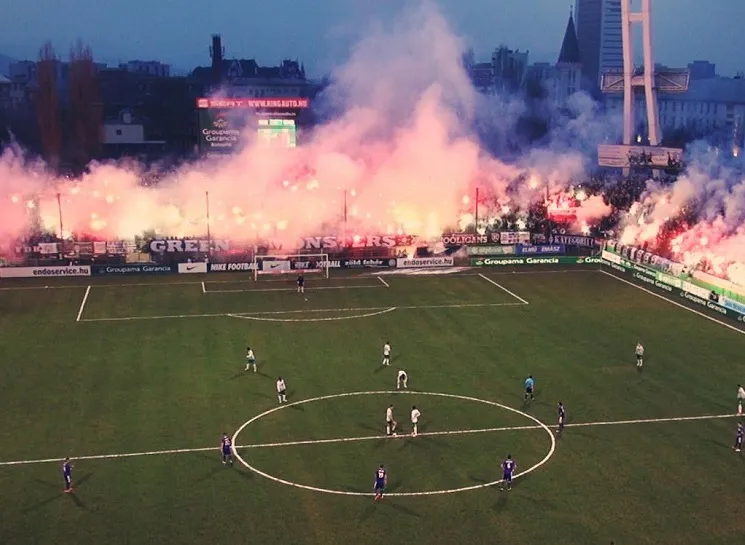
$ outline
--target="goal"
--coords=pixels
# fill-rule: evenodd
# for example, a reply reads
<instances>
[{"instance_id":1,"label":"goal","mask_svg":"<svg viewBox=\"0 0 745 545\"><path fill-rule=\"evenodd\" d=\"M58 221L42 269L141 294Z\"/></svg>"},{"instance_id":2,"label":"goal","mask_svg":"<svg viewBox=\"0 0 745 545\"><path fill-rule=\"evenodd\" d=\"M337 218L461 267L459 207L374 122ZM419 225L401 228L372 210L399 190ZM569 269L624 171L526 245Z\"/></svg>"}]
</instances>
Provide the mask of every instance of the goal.
<instances>
[{"instance_id":1,"label":"goal","mask_svg":"<svg viewBox=\"0 0 745 545\"><path fill-rule=\"evenodd\" d=\"M253 263L254 279L258 280L261 275L275 275L298 274L302 273L307 274L320 274L327 278L329 277L329 265L328 254L290 254L286 255L254 255Z\"/></svg>"}]
</instances>

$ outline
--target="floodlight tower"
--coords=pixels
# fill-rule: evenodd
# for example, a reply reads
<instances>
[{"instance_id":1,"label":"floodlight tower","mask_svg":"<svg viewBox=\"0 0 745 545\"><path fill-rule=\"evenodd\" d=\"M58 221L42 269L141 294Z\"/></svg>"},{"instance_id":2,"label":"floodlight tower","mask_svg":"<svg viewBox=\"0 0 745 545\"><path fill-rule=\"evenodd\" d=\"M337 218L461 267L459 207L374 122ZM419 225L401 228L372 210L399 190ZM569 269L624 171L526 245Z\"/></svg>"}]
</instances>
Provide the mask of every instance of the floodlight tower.
<instances>
[{"instance_id":1,"label":"floodlight tower","mask_svg":"<svg viewBox=\"0 0 745 545\"><path fill-rule=\"evenodd\" d=\"M622 30L622 47L624 67L622 72L612 71L602 74L601 88L604 93L614 93L623 92L623 146L631 146L635 145L635 120L636 90L643 88L645 97L649 145L660 146L662 139L662 132L660 127L657 97L657 91L681 93L687 91L690 75L688 70L664 69L656 70L653 54L652 35L651 0L641 0L641 11L631 11L631 0L621 0ZM640 24L642 28L643 71L637 70L634 65L634 52L632 30L634 24Z\"/></svg>"}]
</instances>

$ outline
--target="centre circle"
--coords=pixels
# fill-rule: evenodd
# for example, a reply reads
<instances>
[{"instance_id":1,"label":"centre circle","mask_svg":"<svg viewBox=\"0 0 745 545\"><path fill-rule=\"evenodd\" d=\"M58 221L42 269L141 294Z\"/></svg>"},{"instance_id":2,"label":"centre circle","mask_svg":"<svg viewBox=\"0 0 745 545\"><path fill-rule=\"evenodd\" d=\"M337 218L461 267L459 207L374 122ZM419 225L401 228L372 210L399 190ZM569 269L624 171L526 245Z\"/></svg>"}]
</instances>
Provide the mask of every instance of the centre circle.
<instances>
[{"instance_id":1,"label":"centre circle","mask_svg":"<svg viewBox=\"0 0 745 545\"><path fill-rule=\"evenodd\" d=\"M532 466L513 476L513 480L524 476L538 469L550 460L556 450L556 439L549 427L538 419L527 413L499 403L469 396L432 392L396 391L375 391L342 393L316 397L280 405L255 416L240 426L232 436L233 452L236 459L249 470L272 481L297 488L318 492L337 495L370 497L371 493L338 490L311 486L293 482L269 474L249 464L238 452L237 439L243 430L253 423L280 410L313 402L346 397L370 395L411 395L440 397L475 402L503 409L531 420L548 434L551 446L544 458ZM387 497L424 496L449 494L474 490L490 487L502 483L501 478L493 481L464 487L420 492L397 492L385 494ZM330 439L328 440L298 441L298 444L310 444L317 443L342 442L344 439ZM387 438L381 436L381 441ZM509 427L503 430L509 431Z\"/></svg>"}]
</instances>

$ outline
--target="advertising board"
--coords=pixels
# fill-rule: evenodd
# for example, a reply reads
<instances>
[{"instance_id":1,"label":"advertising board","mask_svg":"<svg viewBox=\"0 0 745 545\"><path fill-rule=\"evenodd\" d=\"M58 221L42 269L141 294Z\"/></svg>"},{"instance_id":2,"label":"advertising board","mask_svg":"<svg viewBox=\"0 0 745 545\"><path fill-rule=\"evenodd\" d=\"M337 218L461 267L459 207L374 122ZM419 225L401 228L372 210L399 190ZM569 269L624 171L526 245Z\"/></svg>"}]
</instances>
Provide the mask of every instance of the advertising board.
<instances>
[{"instance_id":1,"label":"advertising board","mask_svg":"<svg viewBox=\"0 0 745 545\"><path fill-rule=\"evenodd\" d=\"M454 266L454 258L450 257L428 257L426 258L400 258L396 260L396 266L399 268L416 268L439 267L450 267Z\"/></svg>"},{"instance_id":2,"label":"advertising board","mask_svg":"<svg viewBox=\"0 0 745 545\"><path fill-rule=\"evenodd\" d=\"M208 265L206 262L200 262L196 263L178 263L178 274L200 274L207 273Z\"/></svg>"},{"instance_id":3,"label":"advertising board","mask_svg":"<svg viewBox=\"0 0 745 545\"><path fill-rule=\"evenodd\" d=\"M533 246L529 245L519 245L516 247L518 255L527 255L550 254L564 254L566 250L565 246L558 244L554 245L537 245Z\"/></svg>"},{"instance_id":4,"label":"advertising board","mask_svg":"<svg viewBox=\"0 0 745 545\"><path fill-rule=\"evenodd\" d=\"M717 314L742 323L745 322L745 305L736 306L722 301L722 297L716 296L704 289L689 282L665 275L665 278L649 275L639 271L638 265L621 260L614 260L606 259L606 255L618 258L615 254L603 252L603 265L607 266L613 273L620 273L619 278L623 277L635 284L654 291L707 309Z\"/></svg>"},{"instance_id":5,"label":"advertising board","mask_svg":"<svg viewBox=\"0 0 745 545\"><path fill-rule=\"evenodd\" d=\"M510 255L514 255L518 253L517 247L514 245L500 246L502 245L487 245L483 246L467 246L467 254L470 256L489 256Z\"/></svg>"},{"instance_id":6,"label":"advertising board","mask_svg":"<svg viewBox=\"0 0 745 545\"><path fill-rule=\"evenodd\" d=\"M41 266L39 267L4 267L0 268L0 278L17 278L48 277L84 277L91 276L91 266Z\"/></svg>"},{"instance_id":7,"label":"advertising board","mask_svg":"<svg viewBox=\"0 0 745 545\"><path fill-rule=\"evenodd\" d=\"M534 257L524 257L517 256L513 257L501 257L471 258L471 266L500 267L512 267L550 265L585 265L600 264L601 260L599 257L558 256Z\"/></svg>"},{"instance_id":8,"label":"advertising board","mask_svg":"<svg viewBox=\"0 0 745 545\"><path fill-rule=\"evenodd\" d=\"M178 267L171 265L141 264L127 264L125 265L95 265L91 266L91 274L94 276L109 276L142 275L151 275L172 274L178 272Z\"/></svg>"}]
</instances>

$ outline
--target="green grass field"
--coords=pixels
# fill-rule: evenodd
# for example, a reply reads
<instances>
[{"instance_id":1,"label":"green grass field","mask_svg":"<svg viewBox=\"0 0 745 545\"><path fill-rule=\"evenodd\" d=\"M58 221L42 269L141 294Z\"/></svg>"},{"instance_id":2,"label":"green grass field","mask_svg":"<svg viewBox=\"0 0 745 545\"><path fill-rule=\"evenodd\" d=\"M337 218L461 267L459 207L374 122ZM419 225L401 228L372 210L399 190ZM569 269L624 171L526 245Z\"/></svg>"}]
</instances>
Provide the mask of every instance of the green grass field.
<instances>
[{"instance_id":1,"label":"green grass field","mask_svg":"<svg viewBox=\"0 0 745 545\"><path fill-rule=\"evenodd\" d=\"M745 382L745 336L597 271L515 273L473 270L459 275L358 275L309 280L305 298L294 293L292 282L238 275L4 281L0 286L0 407L4 419L0 432L0 544L274 543L311 544L443 543L692 544L736 544L745 534L745 520L741 512L745 483L745 458L733 452L737 382ZM237 462L233 468L221 465L217 447L223 431L232 434L249 420L278 406L274 386L279 374L287 380L290 403L245 426L236 439L240 456L259 473ZM405 433L412 403L422 410L421 437L383 438L385 408L392 402ZM509 452L524 471L540 463L508 492L480 485L500 479L499 463ZM376 505L372 500L373 471L382 462L389 470L391 496ZM570 425L556 441L530 415L554 430L557 401L567 404ZM74 458L75 494L63 494L60 464L65 455ZM536 376L537 400L525 406L522 385L528 373ZM397 369L409 371L411 392L394 393ZM640 339L648 350L643 373L636 370L633 348ZM256 351L259 373L244 373L246 344ZM389 339L395 356L391 368L380 367L382 345Z\"/></svg>"}]
</instances>

